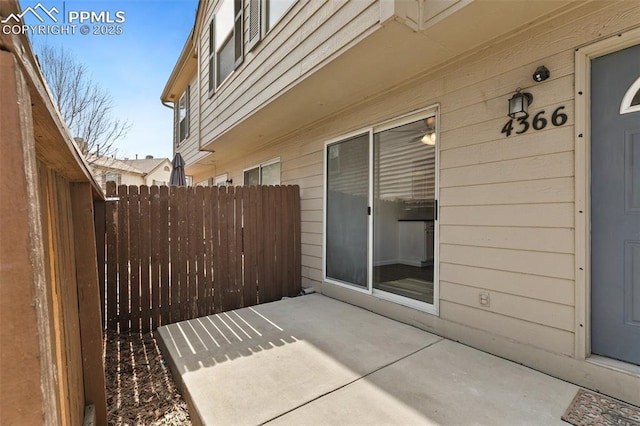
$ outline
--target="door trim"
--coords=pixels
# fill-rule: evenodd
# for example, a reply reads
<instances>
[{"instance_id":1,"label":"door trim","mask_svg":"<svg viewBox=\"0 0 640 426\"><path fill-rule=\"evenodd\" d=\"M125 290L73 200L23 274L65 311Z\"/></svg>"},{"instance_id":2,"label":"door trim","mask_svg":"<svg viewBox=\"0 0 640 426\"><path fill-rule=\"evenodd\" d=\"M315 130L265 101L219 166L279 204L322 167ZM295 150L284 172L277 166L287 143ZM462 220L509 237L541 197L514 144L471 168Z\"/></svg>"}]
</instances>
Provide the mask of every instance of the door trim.
<instances>
[{"instance_id":1,"label":"door trim","mask_svg":"<svg viewBox=\"0 0 640 426\"><path fill-rule=\"evenodd\" d=\"M323 150L323 196L322 239L322 275L323 283L334 285L371 296L434 315L439 316L439 219L434 221L434 299L432 304L417 301L373 288L373 219L375 212L373 208L374 187L373 189L374 175L374 134L382 131L415 121L433 114L436 118L435 172L435 181L434 198L439 200L440 131L440 104L436 103L400 116L343 134L326 141ZM327 206L327 146L365 134L369 135L369 184L368 203L372 210L368 218L367 267L367 287L363 288L327 277L326 268ZM438 211L437 218L441 217Z\"/></svg>"},{"instance_id":2,"label":"door trim","mask_svg":"<svg viewBox=\"0 0 640 426\"><path fill-rule=\"evenodd\" d=\"M372 180L371 164L373 131L372 127L366 127L333 138L325 142L323 149L323 192L322 197L323 201L322 230L322 277L323 283L328 283L362 293L372 295L371 276L371 272L368 264L372 258L372 247L370 239L370 231L372 220L372 215L368 215L367 219L368 223L367 228L367 287L363 288L358 286L327 277L326 262L327 264L327 203L328 157L327 152L330 145L351 139L359 136L368 135L369 141L369 157L368 161L369 165L369 172L368 174L369 184ZM368 196L368 205L371 206L372 202L372 191L369 187Z\"/></svg>"},{"instance_id":3,"label":"door trim","mask_svg":"<svg viewBox=\"0 0 640 426\"><path fill-rule=\"evenodd\" d=\"M576 49L575 56L575 152L575 208L574 212L575 232L575 324L574 355L576 359L585 360L591 356L591 326L590 322L591 302L590 298L591 280L590 265L591 261L590 244L591 239L590 230L591 217L590 206L590 179L591 175L590 160L590 150L591 146L590 131L591 126L590 117L591 110L590 75L590 68L591 60L604 55L615 52L640 43L640 26L619 34Z\"/></svg>"}]
</instances>

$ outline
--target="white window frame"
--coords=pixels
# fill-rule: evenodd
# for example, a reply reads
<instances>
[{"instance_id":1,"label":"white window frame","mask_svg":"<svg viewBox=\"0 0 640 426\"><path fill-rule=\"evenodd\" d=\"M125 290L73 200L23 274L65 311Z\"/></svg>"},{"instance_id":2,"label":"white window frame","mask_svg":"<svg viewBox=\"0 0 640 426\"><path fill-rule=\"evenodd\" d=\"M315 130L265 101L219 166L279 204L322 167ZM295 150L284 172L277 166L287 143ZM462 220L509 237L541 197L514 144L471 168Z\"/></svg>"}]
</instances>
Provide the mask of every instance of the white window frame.
<instances>
[{"instance_id":1,"label":"white window frame","mask_svg":"<svg viewBox=\"0 0 640 426\"><path fill-rule=\"evenodd\" d=\"M190 131L190 85L188 85L183 93L180 97L175 107L176 144L176 147L189 137ZM180 113L181 105L184 100L185 107L185 115L181 121L180 117ZM182 132L182 124L183 120L185 123L185 131L183 136Z\"/></svg>"},{"instance_id":2,"label":"white window frame","mask_svg":"<svg viewBox=\"0 0 640 426\"><path fill-rule=\"evenodd\" d=\"M289 6L276 21L272 23L271 27L268 27L268 8L270 0L249 0L249 25L247 50L249 51L273 29L277 26L296 4L298 0L293 0ZM259 26L255 34L251 35L251 27L252 23ZM258 16L254 17L256 13Z\"/></svg>"},{"instance_id":3,"label":"white window frame","mask_svg":"<svg viewBox=\"0 0 640 426\"><path fill-rule=\"evenodd\" d=\"M373 221L375 213L373 203L374 193L374 135L380 132L414 122L432 116L436 116L436 138L437 142L435 150L435 183L434 196L435 200L439 200L440 128L440 104L435 104L427 107L378 124L345 134L327 141L324 146L323 193L322 274L323 282L375 297L415 309L432 315L439 316L439 234L440 215L437 211L437 218L434 222L434 289L433 305L373 288L373 234L374 230ZM327 277L326 265L327 257L327 181L329 176L328 169L328 146L343 141L366 134L369 136L369 199L368 203L371 209L371 213L368 217L368 223L367 272L368 280L366 288L343 282Z\"/></svg>"},{"instance_id":4,"label":"white window frame","mask_svg":"<svg viewBox=\"0 0 640 426\"><path fill-rule=\"evenodd\" d=\"M243 169L243 185L247 185L245 181L245 172L257 169L259 169L259 184L257 185L262 185L262 169L267 166L279 163L281 164L281 159L278 157L273 159L263 162L253 166ZM281 173L278 185L281 185L282 180L281 179Z\"/></svg>"},{"instance_id":5,"label":"white window frame","mask_svg":"<svg viewBox=\"0 0 640 426\"><path fill-rule=\"evenodd\" d=\"M241 65L244 59L244 0L221 0L209 25L209 42L208 65L209 69L208 86L209 97L213 96L219 87L233 75L235 70ZM219 48L216 48L216 37L215 33L216 25L216 19L224 1L229 1L233 3L233 18L232 29L225 37ZM232 71L225 77L221 79L219 73L219 55L224 45L230 41L234 42L232 47L234 60Z\"/></svg>"}]
</instances>

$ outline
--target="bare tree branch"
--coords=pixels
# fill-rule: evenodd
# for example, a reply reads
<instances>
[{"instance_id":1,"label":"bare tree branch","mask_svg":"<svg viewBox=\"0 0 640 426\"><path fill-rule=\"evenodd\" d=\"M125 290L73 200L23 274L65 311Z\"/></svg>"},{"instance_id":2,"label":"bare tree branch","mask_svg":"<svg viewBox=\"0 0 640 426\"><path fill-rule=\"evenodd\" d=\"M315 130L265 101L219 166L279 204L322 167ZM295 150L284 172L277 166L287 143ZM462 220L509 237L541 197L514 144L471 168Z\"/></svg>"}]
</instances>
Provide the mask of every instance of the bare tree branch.
<instances>
[{"instance_id":1,"label":"bare tree branch","mask_svg":"<svg viewBox=\"0 0 640 426\"><path fill-rule=\"evenodd\" d=\"M40 67L52 93L53 99L73 136L82 140L80 147L86 159L91 163L99 156L114 156L117 150L117 142L125 136L130 128L130 122L120 120L112 116L113 104L113 99L109 92L105 90L92 80L86 66L79 61L61 46L57 48L47 44L36 46Z\"/></svg>"}]
</instances>

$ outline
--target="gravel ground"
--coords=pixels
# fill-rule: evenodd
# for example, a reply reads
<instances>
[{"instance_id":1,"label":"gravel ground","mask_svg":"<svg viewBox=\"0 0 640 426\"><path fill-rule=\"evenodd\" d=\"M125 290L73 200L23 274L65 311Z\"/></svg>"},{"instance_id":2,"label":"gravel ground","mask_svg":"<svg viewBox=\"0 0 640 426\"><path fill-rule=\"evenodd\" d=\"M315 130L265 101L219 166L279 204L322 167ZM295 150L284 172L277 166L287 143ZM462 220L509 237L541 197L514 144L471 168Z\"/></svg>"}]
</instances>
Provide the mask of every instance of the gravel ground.
<instances>
[{"instance_id":1,"label":"gravel ground","mask_svg":"<svg viewBox=\"0 0 640 426\"><path fill-rule=\"evenodd\" d=\"M120 335L109 331L105 339L105 361L107 393L107 416L109 425L191 425L186 404L175 384L158 347L153 333Z\"/></svg>"}]
</instances>

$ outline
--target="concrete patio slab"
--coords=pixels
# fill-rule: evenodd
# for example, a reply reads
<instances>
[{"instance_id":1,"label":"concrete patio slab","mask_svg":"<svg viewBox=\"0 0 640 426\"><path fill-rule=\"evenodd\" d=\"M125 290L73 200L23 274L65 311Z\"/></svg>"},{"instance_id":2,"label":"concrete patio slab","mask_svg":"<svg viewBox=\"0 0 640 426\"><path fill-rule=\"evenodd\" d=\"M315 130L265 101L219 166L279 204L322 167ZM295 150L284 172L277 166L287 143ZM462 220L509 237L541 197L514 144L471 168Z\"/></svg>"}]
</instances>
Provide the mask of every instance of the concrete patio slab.
<instances>
[{"instance_id":1,"label":"concrete patio slab","mask_svg":"<svg viewBox=\"0 0 640 426\"><path fill-rule=\"evenodd\" d=\"M267 422L285 424L562 424L560 417L577 391L578 387L527 368L344 303L319 295L309 295L169 325L158 329L163 352L189 404L194 424L221 425L261 424Z\"/></svg>"},{"instance_id":2,"label":"concrete patio slab","mask_svg":"<svg viewBox=\"0 0 640 426\"><path fill-rule=\"evenodd\" d=\"M267 423L275 425L317 425L321 424L402 425L430 424L453 425L568 425L560 418L577 392L578 387L514 363L448 340L442 340L366 377Z\"/></svg>"},{"instance_id":3,"label":"concrete patio slab","mask_svg":"<svg viewBox=\"0 0 640 426\"><path fill-rule=\"evenodd\" d=\"M195 410L203 425L258 424L263 423L345 385L365 375L439 341L439 337L341 302L319 295L309 295L169 325L158 329L163 352L190 406L191 413Z\"/></svg>"}]
</instances>

